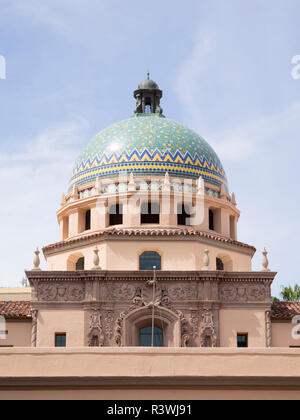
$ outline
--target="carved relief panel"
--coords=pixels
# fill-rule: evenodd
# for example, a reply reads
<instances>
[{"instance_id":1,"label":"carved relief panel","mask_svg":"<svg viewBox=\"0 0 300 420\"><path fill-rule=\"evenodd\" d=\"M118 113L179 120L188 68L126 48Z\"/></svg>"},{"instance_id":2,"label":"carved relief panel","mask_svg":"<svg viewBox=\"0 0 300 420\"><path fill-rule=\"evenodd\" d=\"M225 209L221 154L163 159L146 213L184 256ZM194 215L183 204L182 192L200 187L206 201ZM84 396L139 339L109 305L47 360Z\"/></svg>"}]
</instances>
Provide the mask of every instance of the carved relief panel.
<instances>
[{"instance_id":1,"label":"carved relief panel","mask_svg":"<svg viewBox=\"0 0 300 420\"><path fill-rule=\"evenodd\" d=\"M39 301L53 302L53 301L58 302L79 302L84 300L85 294L85 288L83 284L73 283L69 283L43 283L38 285L37 292L37 296Z\"/></svg>"}]
</instances>

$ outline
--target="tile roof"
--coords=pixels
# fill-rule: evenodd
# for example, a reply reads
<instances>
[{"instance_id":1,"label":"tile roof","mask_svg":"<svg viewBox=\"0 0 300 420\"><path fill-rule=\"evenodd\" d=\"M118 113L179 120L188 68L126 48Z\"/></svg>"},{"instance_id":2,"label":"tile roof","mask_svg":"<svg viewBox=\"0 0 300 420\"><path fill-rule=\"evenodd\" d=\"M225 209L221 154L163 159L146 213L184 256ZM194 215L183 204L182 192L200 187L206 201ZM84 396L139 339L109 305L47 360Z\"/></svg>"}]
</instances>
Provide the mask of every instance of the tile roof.
<instances>
[{"instance_id":1,"label":"tile roof","mask_svg":"<svg viewBox=\"0 0 300 420\"><path fill-rule=\"evenodd\" d=\"M0 315L4 316L7 319L31 319L31 303L27 301L0 301Z\"/></svg>"},{"instance_id":2,"label":"tile roof","mask_svg":"<svg viewBox=\"0 0 300 420\"><path fill-rule=\"evenodd\" d=\"M256 251L255 247L238 241L233 240L229 238L206 232L200 231L190 228L173 228L168 229L152 228L128 229L112 228L114 229L105 230L92 234L85 235L74 239L63 241L49 245L43 248L43 252L51 249L63 247L63 246L86 240L97 238L103 236L141 236L164 236L173 237L177 236L198 237L205 238L246 248Z\"/></svg>"},{"instance_id":3,"label":"tile roof","mask_svg":"<svg viewBox=\"0 0 300 420\"><path fill-rule=\"evenodd\" d=\"M271 315L272 319L284 319L288 320L292 319L295 315L300 315L300 302L274 302L272 306L272 313Z\"/></svg>"}]
</instances>

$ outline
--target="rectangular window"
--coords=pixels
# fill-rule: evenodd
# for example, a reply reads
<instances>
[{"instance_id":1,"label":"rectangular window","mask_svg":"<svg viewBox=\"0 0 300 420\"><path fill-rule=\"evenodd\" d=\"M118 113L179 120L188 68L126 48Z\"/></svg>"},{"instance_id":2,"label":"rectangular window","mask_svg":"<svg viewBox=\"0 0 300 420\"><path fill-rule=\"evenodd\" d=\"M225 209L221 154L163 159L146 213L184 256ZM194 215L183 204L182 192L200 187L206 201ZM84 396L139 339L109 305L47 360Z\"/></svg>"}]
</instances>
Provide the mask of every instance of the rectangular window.
<instances>
[{"instance_id":1,"label":"rectangular window","mask_svg":"<svg viewBox=\"0 0 300 420\"><path fill-rule=\"evenodd\" d=\"M109 209L109 224L110 226L119 225L123 224L123 205L121 204L114 204L116 205L111 205Z\"/></svg>"},{"instance_id":2,"label":"rectangular window","mask_svg":"<svg viewBox=\"0 0 300 420\"><path fill-rule=\"evenodd\" d=\"M248 346L248 334L237 334L237 347L240 348L247 348Z\"/></svg>"},{"instance_id":3,"label":"rectangular window","mask_svg":"<svg viewBox=\"0 0 300 420\"><path fill-rule=\"evenodd\" d=\"M159 224L160 222L160 207L158 203L152 202L143 202L141 206L141 224Z\"/></svg>"},{"instance_id":4,"label":"rectangular window","mask_svg":"<svg viewBox=\"0 0 300 420\"><path fill-rule=\"evenodd\" d=\"M190 226L190 219L191 215L190 206L189 206L185 204L178 204L177 209L177 224L179 225L183 225Z\"/></svg>"},{"instance_id":5,"label":"rectangular window","mask_svg":"<svg viewBox=\"0 0 300 420\"><path fill-rule=\"evenodd\" d=\"M55 347L66 347L66 333L56 333L55 336Z\"/></svg>"}]
</instances>

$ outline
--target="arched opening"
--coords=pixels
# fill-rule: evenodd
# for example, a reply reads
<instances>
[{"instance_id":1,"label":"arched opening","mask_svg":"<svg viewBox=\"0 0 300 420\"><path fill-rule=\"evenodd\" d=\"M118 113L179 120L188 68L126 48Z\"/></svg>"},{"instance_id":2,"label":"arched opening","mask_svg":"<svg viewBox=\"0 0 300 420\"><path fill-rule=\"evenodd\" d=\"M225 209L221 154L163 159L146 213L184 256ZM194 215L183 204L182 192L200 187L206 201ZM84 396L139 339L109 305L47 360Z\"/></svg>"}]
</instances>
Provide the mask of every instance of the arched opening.
<instances>
[{"instance_id":1,"label":"arched opening","mask_svg":"<svg viewBox=\"0 0 300 420\"><path fill-rule=\"evenodd\" d=\"M124 320L124 330L122 333L122 342L124 346L151 346L152 326L152 307L143 307L135 310L128 314L128 315ZM169 309L161 307L158 311L156 309L154 326L155 328L155 346L174 347L181 347L181 323L179 317Z\"/></svg>"},{"instance_id":2,"label":"arched opening","mask_svg":"<svg viewBox=\"0 0 300 420\"><path fill-rule=\"evenodd\" d=\"M159 224L160 222L160 208L159 203L153 202L145 202L141 204L141 224Z\"/></svg>"},{"instance_id":3,"label":"arched opening","mask_svg":"<svg viewBox=\"0 0 300 420\"><path fill-rule=\"evenodd\" d=\"M67 271L84 270L84 255L83 254L78 252L78 253L71 254L67 259ZM81 267L83 266L83 268L80 268L79 269L81 263ZM78 265L78 270L77 268ZM83 259L83 263L82 262ZM81 259L81 262L80 261Z\"/></svg>"},{"instance_id":4,"label":"arched opening","mask_svg":"<svg viewBox=\"0 0 300 420\"><path fill-rule=\"evenodd\" d=\"M89 211L86 211L85 216L85 230L90 230L91 228L91 210L87 210Z\"/></svg>"},{"instance_id":5,"label":"arched opening","mask_svg":"<svg viewBox=\"0 0 300 420\"><path fill-rule=\"evenodd\" d=\"M110 226L119 225L123 224L123 205L121 204L114 204L109 207L109 224Z\"/></svg>"},{"instance_id":6,"label":"arched opening","mask_svg":"<svg viewBox=\"0 0 300 420\"><path fill-rule=\"evenodd\" d=\"M216 270L225 271L233 271L233 262L231 257L227 254L218 254L216 260Z\"/></svg>"},{"instance_id":7,"label":"arched opening","mask_svg":"<svg viewBox=\"0 0 300 420\"><path fill-rule=\"evenodd\" d=\"M142 347L151 347L152 343L152 326L147 326L139 329L139 345ZM156 347L162 347L164 346L163 341L163 329L158 327L154 327L153 342L153 346Z\"/></svg>"},{"instance_id":8,"label":"arched opening","mask_svg":"<svg viewBox=\"0 0 300 420\"><path fill-rule=\"evenodd\" d=\"M225 270L224 269L224 264L221 258L216 258L216 270L221 271Z\"/></svg>"},{"instance_id":9,"label":"arched opening","mask_svg":"<svg viewBox=\"0 0 300 420\"><path fill-rule=\"evenodd\" d=\"M79 271L84 270L85 261L84 257L80 257L77 261L76 264L76 268L75 266L76 271Z\"/></svg>"},{"instance_id":10,"label":"arched opening","mask_svg":"<svg viewBox=\"0 0 300 420\"><path fill-rule=\"evenodd\" d=\"M151 105L146 104L145 107L145 113L147 114L151 114Z\"/></svg>"},{"instance_id":11,"label":"arched opening","mask_svg":"<svg viewBox=\"0 0 300 420\"><path fill-rule=\"evenodd\" d=\"M156 271L157 270L161 270L161 257L157 252L151 251L147 251L140 255L139 260L139 270L143 271L150 270L154 270L154 266Z\"/></svg>"},{"instance_id":12,"label":"arched opening","mask_svg":"<svg viewBox=\"0 0 300 420\"><path fill-rule=\"evenodd\" d=\"M190 206L186 204L178 204L177 207L177 224L180 225L190 226L191 225L190 221L191 213Z\"/></svg>"}]
</instances>

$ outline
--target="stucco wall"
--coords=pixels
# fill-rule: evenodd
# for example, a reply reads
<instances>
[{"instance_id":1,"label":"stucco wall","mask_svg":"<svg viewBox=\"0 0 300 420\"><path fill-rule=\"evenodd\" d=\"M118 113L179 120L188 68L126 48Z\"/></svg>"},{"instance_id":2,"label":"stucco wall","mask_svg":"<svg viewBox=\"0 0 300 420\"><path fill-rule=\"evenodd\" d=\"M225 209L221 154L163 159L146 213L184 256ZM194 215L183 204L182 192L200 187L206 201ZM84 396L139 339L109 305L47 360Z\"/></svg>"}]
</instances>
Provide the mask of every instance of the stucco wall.
<instances>
[{"instance_id":1,"label":"stucco wall","mask_svg":"<svg viewBox=\"0 0 300 420\"><path fill-rule=\"evenodd\" d=\"M55 333L67 333L67 347L79 347L84 346L84 335L85 331L84 324L84 311L82 310L40 310L38 316L38 324L37 347L54 347L55 343Z\"/></svg>"},{"instance_id":2,"label":"stucco wall","mask_svg":"<svg viewBox=\"0 0 300 420\"><path fill-rule=\"evenodd\" d=\"M296 346L300 346L300 334L299 336L299 340L297 340L293 339L292 334L292 330L295 325L292 324L291 321L277 321L272 323L272 346L275 347L283 347Z\"/></svg>"},{"instance_id":3,"label":"stucco wall","mask_svg":"<svg viewBox=\"0 0 300 420\"><path fill-rule=\"evenodd\" d=\"M232 271L251 271L251 256L244 253L231 250L194 241L160 241L156 239L155 241L137 240L132 240L106 241L103 243L94 244L87 246L80 246L76 249L69 251L63 251L47 257L47 269L50 270L62 271L67 270L67 262L73 254L81 253L85 260L85 269L91 269L93 266L93 251L96 245L99 247L100 264L101 268L107 270L139 270L138 256L145 250L158 251L162 256L162 270L180 270L184 271L195 270L200 270L203 266L204 249L208 248L210 252L210 269L216 270L216 258L219 257L223 259L225 263L229 260L228 269L225 265L225 270Z\"/></svg>"},{"instance_id":4,"label":"stucco wall","mask_svg":"<svg viewBox=\"0 0 300 420\"><path fill-rule=\"evenodd\" d=\"M6 320L6 329L8 333L5 340L0 340L0 346L28 347L32 346L31 345L31 320L28 321L24 320L17 321L10 320Z\"/></svg>"},{"instance_id":5,"label":"stucco wall","mask_svg":"<svg viewBox=\"0 0 300 420\"><path fill-rule=\"evenodd\" d=\"M168 399L247 398L260 399L300 398L300 380L300 349L165 349L143 349L139 348L123 349L55 349L0 349L0 398L92 398L115 399ZM24 391L16 388L22 383L26 384ZM95 384L86 389L88 382ZM5 384L10 383L10 390Z\"/></svg>"},{"instance_id":6,"label":"stucco wall","mask_svg":"<svg viewBox=\"0 0 300 420\"><path fill-rule=\"evenodd\" d=\"M265 314L265 310L238 308L240 309L220 309L220 343L221 347L237 347L237 333L248 333L248 344L250 348L266 348Z\"/></svg>"}]
</instances>

